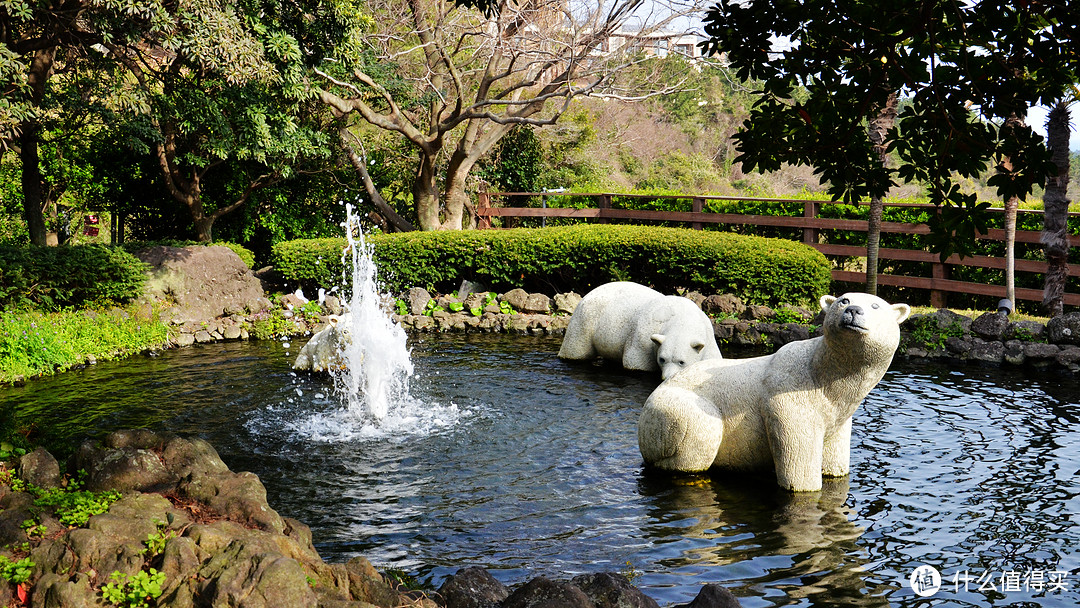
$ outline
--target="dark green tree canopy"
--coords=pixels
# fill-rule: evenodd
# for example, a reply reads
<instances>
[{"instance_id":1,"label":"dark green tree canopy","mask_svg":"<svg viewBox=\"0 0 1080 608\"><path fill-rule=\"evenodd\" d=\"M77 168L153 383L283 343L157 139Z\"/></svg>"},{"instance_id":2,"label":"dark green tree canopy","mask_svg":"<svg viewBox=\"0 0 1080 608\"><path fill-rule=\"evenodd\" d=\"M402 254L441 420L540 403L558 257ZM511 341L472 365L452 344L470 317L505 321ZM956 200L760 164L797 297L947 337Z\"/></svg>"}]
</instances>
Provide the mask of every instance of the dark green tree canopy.
<instances>
[{"instance_id":1,"label":"dark green tree canopy","mask_svg":"<svg viewBox=\"0 0 1080 608\"><path fill-rule=\"evenodd\" d=\"M935 226L941 253L963 252L964 238L980 228L980 205L973 195L962 195L954 177L975 176L1007 157L1011 167L993 178L1002 196L1025 196L1046 178L1048 157L1044 142L1029 126L1007 120L1012 116L1023 117L1031 105L1056 101L1076 79L1078 12L1065 0L963 3L952 0L883 3L858 0L752 0L740 2L725 0L714 6L706 15L706 51L725 54L740 78L760 80L764 86L743 131L736 136L743 169L776 170L783 163L813 165L835 199L853 201L885 194L898 178L925 183L932 201L943 206L940 222ZM900 158L900 167L886 167L866 136L866 121L885 106L889 95L899 93L904 101L898 123L888 134L889 150Z\"/></svg>"}]
</instances>

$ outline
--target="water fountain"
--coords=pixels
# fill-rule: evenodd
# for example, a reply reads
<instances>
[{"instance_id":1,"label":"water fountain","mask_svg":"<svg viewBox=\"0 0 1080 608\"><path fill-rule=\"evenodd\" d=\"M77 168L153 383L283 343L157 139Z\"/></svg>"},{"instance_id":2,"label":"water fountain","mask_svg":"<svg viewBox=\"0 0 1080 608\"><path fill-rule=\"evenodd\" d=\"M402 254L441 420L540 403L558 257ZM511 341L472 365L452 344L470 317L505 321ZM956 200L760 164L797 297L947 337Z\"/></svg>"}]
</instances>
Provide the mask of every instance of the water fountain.
<instances>
[{"instance_id":1,"label":"water fountain","mask_svg":"<svg viewBox=\"0 0 1080 608\"><path fill-rule=\"evenodd\" d=\"M347 299L344 312L324 337L334 364L323 365L333 378L334 391L343 407L329 412L309 412L294 423L298 432L315 440L348 441L356 438L410 435L420 434L455 424L460 413L457 407L426 403L410 394L409 386L414 370L405 332L386 311L391 297L379 292L377 269L372 254L352 205L346 204L346 220L342 223L348 244L342 252L342 287ZM310 342L317 342L321 337L317 334ZM304 389L296 388L301 397Z\"/></svg>"}]
</instances>

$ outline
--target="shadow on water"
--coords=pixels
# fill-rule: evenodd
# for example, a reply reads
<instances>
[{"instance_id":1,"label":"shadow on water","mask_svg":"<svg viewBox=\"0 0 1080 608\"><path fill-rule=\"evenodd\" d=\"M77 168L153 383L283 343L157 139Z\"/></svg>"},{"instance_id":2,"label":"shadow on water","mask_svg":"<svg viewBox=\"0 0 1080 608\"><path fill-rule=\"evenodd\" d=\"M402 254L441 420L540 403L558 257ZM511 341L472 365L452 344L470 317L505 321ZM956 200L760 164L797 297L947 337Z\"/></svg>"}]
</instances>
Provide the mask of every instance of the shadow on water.
<instances>
[{"instance_id":1,"label":"shadow on water","mask_svg":"<svg viewBox=\"0 0 1080 608\"><path fill-rule=\"evenodd\" d=\"M662 604L690 601L701 584L716 581L734 590L748 608L770 606L1080 606L1080 383L1071 378L968 367L934 366L898 361L856 414L850 479L828 482L822 492L793 496L777 490L773 478L720 475L672 478L644 472L636 440L637 413L658 379L603 366L559 362L556 339L466 335L424 337L410 342L416 371L411 390L424 401L422 410L383 428L352 427L325 378L291 373L290 364L299 346L270 342L218 344L129 359L0 390L0 408L47 446L68 452L79 439L139 425L210 440L233 470L250 470L262 477L274 508L311 525L319 553L334 562L364 554L381 567L401 568L435 584L465 565L482 565L507 584L539 575L566 577L586 572L619 571L636 576L636 583ZM1008 589L1000 579L1008 572L1064 573L1066 589ZM943 587L932 599L917 598L906 583L912 570L925 562L941 571ZM974 582L979 576L998 579L994 590Z\"/></svg>"}]
</instances>

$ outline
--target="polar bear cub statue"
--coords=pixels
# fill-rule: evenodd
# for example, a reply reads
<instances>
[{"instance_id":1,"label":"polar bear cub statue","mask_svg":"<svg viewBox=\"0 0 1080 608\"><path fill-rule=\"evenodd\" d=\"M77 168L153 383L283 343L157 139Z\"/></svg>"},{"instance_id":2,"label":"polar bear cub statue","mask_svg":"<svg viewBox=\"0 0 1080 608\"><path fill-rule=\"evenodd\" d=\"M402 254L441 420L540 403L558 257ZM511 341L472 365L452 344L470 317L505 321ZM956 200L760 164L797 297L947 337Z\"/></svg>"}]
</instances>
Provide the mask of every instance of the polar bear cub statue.
<instances>
[{"instance_id":1,"label":"polar bear cub statue","mask_svg":"<svg viewBox=\"0 0 1080 608\"><path fill-rule=\"evenodd\" d=\"M821 490L823 476L842 477L848 474L852 417L864 397L876 386L888 368L899 343L899 326L911 313L907 304L890 304L875 296L863 293L848 293L838 298L826 295L819 301L825 312L822 337L786 344L771 355L741 360L728 359L696 363L661 384L648 398L640 416L638 430L639 447L647 466L675 472L701 472L713 467L740 470L774 467L779 486L794 492Z\"/></svg>"},{"instance_id":2,"label":"polar bear cub statue","mask_svg":"<svg viewBox=\"0 0 1080 608\"><path fill-rule=\"evenodd\" d=\"M688 299L680 296L665 296L646 286L631 282L613 282L598 287L588 293L576 307L567 328L558 356L563 359L590 360L599 357L620 361L625 369L649 371L660 370L662 379L668 378L689 364L706 359L721 359L721 353L716 343L712 322L698 306Z\"/></svg>"},{"instance_id":3,"label":"polar bear cub statue","mask_svg":"<svg viewBox=\"0 0 1080 608\"><path fill-rule=\"evenodd\" d=\"M301 349L293 365L293 369L320 372L346 368L346 364L342 354L345 347L351 342L350 323L350 312L339 316L331 316L327 326L312 336L309 340Z\"/></svg>"}]
</instances>

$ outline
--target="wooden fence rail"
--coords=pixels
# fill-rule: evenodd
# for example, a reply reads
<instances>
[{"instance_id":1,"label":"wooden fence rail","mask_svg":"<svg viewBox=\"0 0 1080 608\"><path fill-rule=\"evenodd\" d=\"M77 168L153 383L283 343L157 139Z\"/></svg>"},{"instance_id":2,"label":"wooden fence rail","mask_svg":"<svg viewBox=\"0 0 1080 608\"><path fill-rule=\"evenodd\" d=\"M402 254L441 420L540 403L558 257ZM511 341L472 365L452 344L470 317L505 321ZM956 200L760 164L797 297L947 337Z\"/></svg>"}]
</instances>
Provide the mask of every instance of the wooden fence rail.
<instances>
[{"instance_id":1,"label":"wooden fence rail","mask_svg":"<svg viewBox=\"0 0 1080 608\"><path fill-rule=\"evenodd\" d=\"M498 217L579 219L607 223L613 220L628 220L638 222L677 222L689 224L693 229L702 229L705 224L748 225L801 229L803 241L827 256L865 257L865 246L828 244L826 231L835 230L867 232L867 221L818 217L822 206L835 203L800 199L727 197L719 196L668 196L596 193L480 193L477 208L480 228L491 228L491 218ZM969 256L962 259L955 255L942 262L937 254L922 250L883 248L879 250L879 259L928 263L931 267L931 277L878 274L878 284L931 291L931 306L946 307L947 293L961 293L1005 298L1005 285L992 285L949 279L949 267L960 266L1003 270L1007 262L1003 257ZM706 200L794 203L803 204L803 216L771 216L729 213L711 213L703 210ZM598 206L591 208L497 207L491 205L493 198L511 197L541 197L545 204L548 196L571 197L591 197L598 201ZM623 209L612 208L612 197L633 198L692 200L692 210L688 212ZM882 233L925 235L931 232L926 224L882 222ZM1045 274L1047 267L1046 261L1017 259L1014 266L1017 272ZM833 280L857 283L865 283L865 273L833 269ZM1040 244L1040 231L1016 230L1016 243ZM1042 301L1042 289L1015 288L1017 300ZM884 206L934 210L935 206L928 204L886 202ZM978 236L983 240L1004 242L1004 229L989 229L988 234ZM1080 306L1080 293L1065 293L1065 305ZM1070 265L1069 277L1080 277L1080 265ZM1080 246L1080 236L1070 235L1070 247ZM1040 210L1019 210L1020 214L1043 214ZM1002 209L991 209L990 213L1001 213ZM1079 213L1069 213L1073 217L1080 217Z\"/></svg>"}]
</instances>

